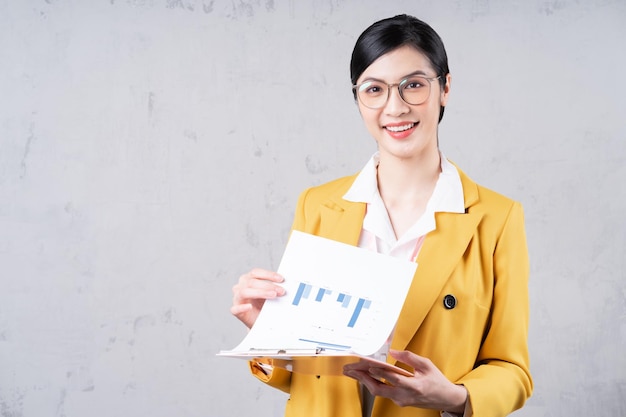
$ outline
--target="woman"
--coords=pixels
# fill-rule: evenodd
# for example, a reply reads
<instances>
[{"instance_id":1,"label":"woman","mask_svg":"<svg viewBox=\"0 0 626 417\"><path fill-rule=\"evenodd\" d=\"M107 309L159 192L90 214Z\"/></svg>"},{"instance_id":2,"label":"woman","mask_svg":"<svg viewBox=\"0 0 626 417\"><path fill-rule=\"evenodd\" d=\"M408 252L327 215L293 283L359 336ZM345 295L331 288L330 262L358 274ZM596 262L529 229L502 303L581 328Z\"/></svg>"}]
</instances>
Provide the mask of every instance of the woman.
<instances>
[{"instance_id":1,"label":"woman","mask_svg":"<svg viewBox=\"0 0 626 417\"><path fill-rule=\"evenodd\" d=\"M430 26L411 16L401 15L374 23L357 40L350 63L354 95L366 127L377 143L379 149L361 172L305 191L299 199L292 228L382 253L414 260L419 264L393 334L387 360L395 364L406 364L415 370L411 377L357 364L345 365L344 376L318 376L293 373L258 362L251 362L252 373L266 383L290 393L285 416L348 417L471 415L482 417L503 416L521 407L532 392L527 343L528 321L528 263L522 205L476 184L444 157L438 147L438 129L450 92L450 77L445 49L440 37ZM271 271L255 269L241 276L234 288L232 313L251 328L265 300L283 295L282 277Z\"/></svg>"}]
</instances>

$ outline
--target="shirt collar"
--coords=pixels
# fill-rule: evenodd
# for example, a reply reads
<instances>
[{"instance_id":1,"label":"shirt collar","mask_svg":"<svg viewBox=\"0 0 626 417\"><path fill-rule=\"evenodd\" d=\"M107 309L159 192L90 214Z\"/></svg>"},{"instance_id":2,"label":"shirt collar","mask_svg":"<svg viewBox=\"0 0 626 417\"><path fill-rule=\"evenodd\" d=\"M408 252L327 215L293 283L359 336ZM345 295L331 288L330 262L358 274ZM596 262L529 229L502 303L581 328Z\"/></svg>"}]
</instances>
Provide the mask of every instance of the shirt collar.
<instances>
[{"instance_id":1,"label":"shirt collar","mask_svg":"<svg viewBox=\"0 0 626 417\"><path fill-rule=\"evenodd\" d=\"M377 168L379 161L379 154L377 151L370 159L358 175L350 188L343 197L343 199L354 202L368 203L372 203L378 194L377 177Z\"/></svg>"},{"instance_id":2,"label":"shirt collar","mask_svg":"<svg viewBox=\"0 0 626 417\"><path fill-rule=\"evenodd\" d=\"M441 168L441 172L432 195L428 203L427 211L434 212L441 212L464 213L465 209L463 190L459 173L455 166L440 152ZM379 161L379 154L377 151L370 159L358 175L350 188L343 197L346 200L354 202L373 203L379 196L377 181L377 168Z\"/></svg>"}]
</instances>

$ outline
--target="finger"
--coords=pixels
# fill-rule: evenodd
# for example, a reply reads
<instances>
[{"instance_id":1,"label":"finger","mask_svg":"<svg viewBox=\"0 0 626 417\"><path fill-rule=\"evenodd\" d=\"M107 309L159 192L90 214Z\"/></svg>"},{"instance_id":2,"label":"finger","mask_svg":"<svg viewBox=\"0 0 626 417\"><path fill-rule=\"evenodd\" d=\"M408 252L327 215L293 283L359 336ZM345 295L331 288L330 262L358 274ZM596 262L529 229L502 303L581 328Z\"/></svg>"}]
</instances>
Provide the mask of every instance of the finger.
<instances>
[{"instance_id":1,"label":"finger","mask_svg":"<svg viewBox=\"0 0 626 417\"><path fill-rule=\"evenodd\" d=\"M344 365L344 371L361 371L368 372L368 371L371 366L372 365L364 361L360 360L361 361L350 363Z\"/></svg>"},{"instance_id":2,"label":"finger","mask_svg":"<svg viewBox=\"0 0 626 417\"><path fill-rule=\"evenodd\" d=\"M246 274L241 277L249 276L248 277L280 283L284 281L284 277L277 273L276 272L258 268L254 268Z\"/></svg>"},{"instance_id":3,"label":"finger","mask_svg":"<svg viewBox=\"0 0 626 417\"><path fill-rule=\"evenodd\" d=\"M350 370L343 373L346 374L344 375L354 378L367 388L370 393L375 396L380 396L389 397L392 395L392 391L393 387L388 385L376 378L371 375L368 371L356 370Z\"/></svg>"},{"instance_id":4,"label":"finger","mask_svg":"<svg viewBox=\"0 0 626 417\"><path fill-rule=\"evenodd\" d=\"M282 286L275 284L285 281L281 276L270 271L260 270L256 270L261 272L260 276L252 275L254 270L249 273L242 275L236 285L234 285L232 289L234 294L236 295L247 288L255 288L261 290L274 291L278 295L284 295L286 291ZM270 275L263 275L266 273Z\"/></svg>"},{"instance_id":5,"label":"finger","mask_svg":"<svg viewBox=\"0 0 626 417\"><path fill-rule=\"evenodd\" d=\"M266 289L252 288L242 288L234 290L233 303L236 304L244 304L254 300L262 300L271 299L275 298L284 294L284 290L282 290L275 288Z\"/></svg>"},{"instance_id":6,"label":"finger","mask_svg":"<svg viewBox=\"0 0 626 417\"><path fill-rule=\"evenodd\" d=\"M395 372L383 368L371 367L368 372L375 379L380 381L385 382L390 385L397 386L401 385L405 379L410 377L401 375Z\"/></svg>"},{"instance_id":7,"label":"finger","mask_svg":"<svg viewBox=\"0 0 626 417\"><path fill-rule=\"evenodd\" d=\"M247 277L242 276L239 283L233 286L232 289L234 295L234 299L245 299L246 297L257 298L273 298L278 295L284 295L286 291L281 286L265 280Z\"/></svg>"},{"instance_id":8,"label":"finger","mask_svg":"<svg viewBox=\"0 0 626 417\"><path fill-rule=\"evenodd\" d=\"M399 351L390 349L389 353L393 358L414 368L418 372L423 372L432 368L433 366L432 362L427 358L418 355L412 352L408 351Z\"/></svg>"},{"instance_id":9,"label":"finger","mask_svg":"<svg viewBox=\"0 0 626 417\"><path fill-rule=\"evenodd\" d=\"M248 280L245 284L241 285L235 285L242 289L248 288L262 290L273 291L280 295L284 295L285 291L283 287L272 282L260 279L253 278L253 279Z\"/></svg>"},{"instance_id":10,"label":"finger","mask_svg":"<svg viewBox=\"0 0 626 417\"><path fill-rule=\"evenodd\" d=\"M381 382L375 380L370 374L368 370L358 369L345 369L345 367L343 373L347 376L357 380L365 385L369 380L372 380L379 383Z\"/></svg>"},{"instance_id":11,"label":"finger","mask_svg":"<svg viewBox=\"0 0 626 417\"><path fill-rule=\"evenodd\" d=\"M354 364L350 364L344 365L344 366L343 370L344 374L349 372L362 370L359 368L358 363L352 363Z\"/></svg>"},{"instance_id":12,"label":"finger","mask_svg":"<svg viewBox=\"0 0 626 417\"><path fill-rule=\"evenodd\" d=\"M249 304L240 304L231 306L230 311L234 316L238 316L246 313L252 310L252 305L248 303Z\"/></svg>"}]
</instances>

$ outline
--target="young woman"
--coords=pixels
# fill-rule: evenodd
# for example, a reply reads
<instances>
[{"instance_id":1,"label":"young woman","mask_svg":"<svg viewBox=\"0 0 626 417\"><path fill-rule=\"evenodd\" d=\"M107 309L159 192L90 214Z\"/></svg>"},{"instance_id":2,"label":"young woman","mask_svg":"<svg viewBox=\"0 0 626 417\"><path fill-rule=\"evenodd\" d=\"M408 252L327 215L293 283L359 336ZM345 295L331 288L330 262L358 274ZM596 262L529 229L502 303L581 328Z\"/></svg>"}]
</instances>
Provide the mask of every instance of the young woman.
<instances>
[{"instance_id":1,"label":"young woman","mask_svg":"<svg viewBox=\"0 0 626 417\"><path fill-rule=\"evenodd\" d=\"M345 365L344 376L320 376L300 374L251 362L252 373L263 381L290 394L285 413L290 417L382 417L458 415L485 417L504 416L521 407L532 392L527 343L528 321L528 263L522 205L480 186L444 157L438 146L438 129L451 89L446 51L440 37L429 25L413 17L401 15L374 23L358 39L351 58L351 73L354 95L365 124L379 148L360 173L306 190L299 199L292 228L389 255L417 261L419 265L397 323L387 355L388 362L407 365L415 370L411 378L378 368L366 368L358 364ZM232 313L251 328L265 300L283 295L282 277L272 271L255 269L243 275L234 287Z\"/></svg>"}]
</instances>

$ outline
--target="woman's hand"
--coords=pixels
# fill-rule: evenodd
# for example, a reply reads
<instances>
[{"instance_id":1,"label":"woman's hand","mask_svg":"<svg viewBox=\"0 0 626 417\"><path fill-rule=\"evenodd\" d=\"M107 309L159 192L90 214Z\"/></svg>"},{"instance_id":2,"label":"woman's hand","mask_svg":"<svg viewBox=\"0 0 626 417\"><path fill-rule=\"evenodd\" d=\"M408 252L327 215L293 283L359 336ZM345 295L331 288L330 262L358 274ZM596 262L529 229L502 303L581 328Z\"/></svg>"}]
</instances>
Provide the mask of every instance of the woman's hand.
<instances>
[{"instance_id":1,"label":"woman's hand","mask_svg":"<svg viewBox=\"0 0 626 417\"><path fill-rule=\"evenodd\" d=\"M461 385L456 385L448 380L430 360L408 351L398 351L390 350L390 354L393 358L414 368L414 376L408 377L383 368L371 367L365 369L357 363L344 366L344 374L359 381L369 390L372 395L386 397L401 407L410 406L433 409L455 413L463 413L467 399L467 390ZM380 381L384 379L386 383Z\"/></svg>"},{"instance_id":2,"label":"woman's hand","mask_svg":"<svg viewBox=\"0 0 626 417\"><path fill-rule=\"evenodd\" d=\"M253 326L266 299L271 299L285 294L285 290L277 284L284 281L283 277L274 272L261 269L255 268L240 277L238 282L233 288L233 303L230 310L232 314L245 324L249 329Z\"/></svg>"}]
</instances>

